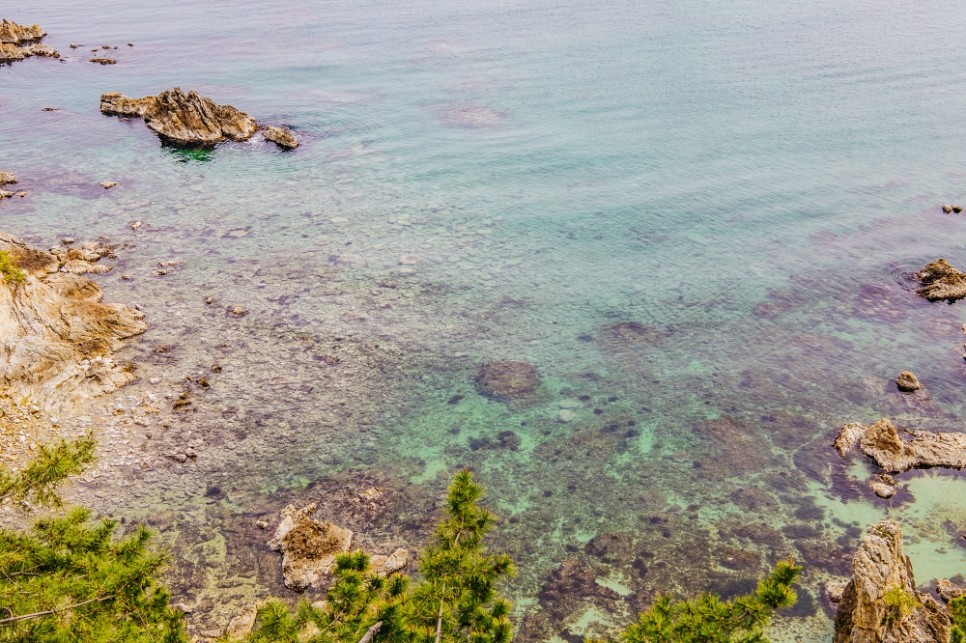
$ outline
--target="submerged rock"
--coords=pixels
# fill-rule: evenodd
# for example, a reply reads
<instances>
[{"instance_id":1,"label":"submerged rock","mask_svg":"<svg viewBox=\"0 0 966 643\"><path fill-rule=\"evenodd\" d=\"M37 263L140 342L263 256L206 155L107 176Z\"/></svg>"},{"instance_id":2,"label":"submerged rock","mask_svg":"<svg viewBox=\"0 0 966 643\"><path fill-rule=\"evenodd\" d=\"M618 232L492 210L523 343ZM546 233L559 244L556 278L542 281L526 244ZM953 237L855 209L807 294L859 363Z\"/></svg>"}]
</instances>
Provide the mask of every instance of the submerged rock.
<instances>
[{"instance_id":1,"label":"submerged rock","mask_svg":"<svg viewBox=\"0 0 966 643\"><path fill-rule=\"evenodd\" d=\"M898 524L891 521L882 521L869 527L863 540L852 561L852 576L843 593L836 613L834 643L930 643L949 640L950 620L937 601L927 594L917 592L911 562L902 552L902 535Z\"/></svg>"},{"instance_id":2,"label":"submerged rock","mask_svg":"<svg viewBox=\"0 0 966 643\"><path fill-rule=\"evenodd\" d=\"M24 59L33 56L38 56L59 58L59 53L49 46L37 43L47 33L37 24L27 26L3 19L0 23L0 63L8 63Z\"/></svg>"},{"instance_id":3,"label":"submerged rock","mask_svg":"<svg viewBox=\"0 0 966 643\"><path fill-rule=\"evenodd\" d=\"M896 380L896 384L898 389L903 392L914 392L919 390L922 388L921 384L915 374L910 371L901 371Z\"/></svg>"},{"instance_id":4,"label":"submerged rock","mask_svg":"<svg viewBox=\"0 0 966 643\"><path fill-rule=\"evenodd\" d=\"M290 505L284 508L281 513L281 520L268 544L274 550L281 552L282 558L284 584L290 589L301 592L311 587L322 587L334 566L336 556L349 550L353 534L350 530L342 528L330 522L321 522L310 517L317 507L315 502L301 508Z\"/></svg>"},{"instance_id":5,"label":"submerged rock","mask_svg":"<svg viewBox=\"0 0 966 643\"><path fill-rule=\"evenodd\" d=\"M164 140L181 145L200 145L209 146L228 140L243 141L252 137L259 127L254 119L230 105L219 105L191 90L186 95L180 88L176 87L156 96L133 99L117 93L106 93L101 96L100 108L103 114L129 116L142 115L147 126Z\"/></svg>"},{"instance_id":6,"label":"submerged rock","mask_svg":"<svg viewBox=\"0 0 966 643\"><path fill-rule=\"evenodd\" d=\"M49 409L71 402L111 392L134 379L131 369L115 363L112 355L123 339L142 333L146 328L142 313L123 305L101 303L104 294L96 283L79 275L88 272L102 272L110 269L95 262L111 250L93 244L76 248L61 248L49 253L33 249L14 237L0 233L0 250L7 252L23 274L0 281L0 397L20 403L26 400Z\"/></svg>"},{"instance_id":7,"label":"submerged rock","mask_svg":"<svg viewBox=\"0 0 966 643\"><path fill-rule=\"evenodd\" d=\"M282 148L293 149L299 146L299 142L294 135L289 129L284 127L269 126L264 128L263 133L264 138L275 143Z\"/></svg>"},{"instance_id":8,"label":"submerged rock","mask_svg":"<svg viewBox=\"0 0 966 643\"><path fill-rule=\"evenodd\" d=\"M966 274L952 267L945 259L941 258L922 268L917 276L923 286L917 293L931 301L946 300L951 303L966 296Z\"/></svg>"},{"instance_id":9,"label":"submerged rock","mask_svg":"<svg viewBox=\"0 0 966 643\"><path fill-rule=\"evenodd\" d=\"M915 468L940 467L960 469L966 467L966 433L943 433L913 430L906 432L914 438L910 440L901 439L895 426L886 418L867 426L857 423L848 423L842 427L835 441L835 446L839 453L843 456L857 444L862 452L876 462L879 467L888 472L900 472Z\"/></svg>"},{"instance_id":10,"label":"submerged rock","mask_svg":"<svg viewBox=\"0 0 966 643\"><path fill-rule=\"evenodd\" d=\"M525 362L510 360L484 363L481 367L476 379L477 386L484 395L503 400L515 400L522 399L532 396L536 391L540 383L538 373L533 365Z\"/></svg>"}]
</instances>

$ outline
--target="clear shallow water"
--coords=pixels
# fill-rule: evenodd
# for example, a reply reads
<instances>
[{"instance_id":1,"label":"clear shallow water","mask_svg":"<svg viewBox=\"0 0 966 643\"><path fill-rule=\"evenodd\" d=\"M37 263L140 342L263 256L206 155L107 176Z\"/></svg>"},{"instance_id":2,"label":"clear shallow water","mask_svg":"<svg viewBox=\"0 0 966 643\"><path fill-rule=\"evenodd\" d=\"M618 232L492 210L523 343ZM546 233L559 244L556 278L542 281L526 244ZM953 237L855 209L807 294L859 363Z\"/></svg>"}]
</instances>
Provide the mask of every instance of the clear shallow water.
<instances>
[{"instance_id":1,"label":"clear shallow water","mask_svg":"<svg viewBox=\"0 0 966 643\"><path fill-rule=\"evenodd\" d=\"M50 2L29 9L0 3L0 16L43 25L66 61L28 60L0 70L0 164L20 177L29 198L0 203L4 229L46 246L63 237L105 236L123 244L117 269L103 280L111 299L141 304L153 328L127 354L141 364L142 381L117 396L128 417L105 428L104 456L85 493L101 509L158 524L169 544L185 551L173 580L196 606L198 627L212 627L236 604L278 589L278 563L253 519L286 503L334 496L371 481L398 494L379 516L341 516L374 544L417 541L448 477L457 466L473 465L505 520L497 537L521 564L517 602L531 612L521 636L534 641L586 630L599 613L619 622L648 602L654 591L733 590L790 552L806 562L806 590L817 597L822 579L844 573L860 527L889 513L903 521L920 581L965 570L963 480L946 472L910 481L914 504L876 502L854 485L828 443L841 422L890 416L900 425L958 429L963 417L962 308L919 301L904 275L940 255L963 262L963 220L942 215L937 205L964 199L964 119L957 101L966 76L963 9L944 3L913 7L815 2L791 8L755 2L539 3L328 3L322 8L210 2L113 6L99 17L75 3ZM290 154L256 140L193 156L165 148L139 123L100 116L99 93L150 94L175 85L193 88L269 122L292 125L306 143ZM532 361L542 374L543 389L531 405L511 407L479 397L472 382L481 361L504 358ZM593 570L598 582L572 588L573 601L550 592L554 570L568 557ZM829 628L821 607L803 600L804 620L783 624L803 640L822 640ZM910 368L927 384L929 401L909 403L888 385L898 371ZM119 45L117 66L92 65L70 43ZM188 443L203 448L197 461L183 466L165 457ZM555 420L562 399L582 399L571 424ZM193 406L175 414L171 401L187 386ZM642 334L614 330L621 320L647 325ZM242 320L224 315L229 304L250 309ZM516 450L499 441L501 430L515 433ZM615 584L628 589L613 596L595 587ZM158 277L157 261L182 262ZM183 382L205 373L210 389ZM103 179L121 182L107 193L95 184Z\"/></svg>"}]
</instances>

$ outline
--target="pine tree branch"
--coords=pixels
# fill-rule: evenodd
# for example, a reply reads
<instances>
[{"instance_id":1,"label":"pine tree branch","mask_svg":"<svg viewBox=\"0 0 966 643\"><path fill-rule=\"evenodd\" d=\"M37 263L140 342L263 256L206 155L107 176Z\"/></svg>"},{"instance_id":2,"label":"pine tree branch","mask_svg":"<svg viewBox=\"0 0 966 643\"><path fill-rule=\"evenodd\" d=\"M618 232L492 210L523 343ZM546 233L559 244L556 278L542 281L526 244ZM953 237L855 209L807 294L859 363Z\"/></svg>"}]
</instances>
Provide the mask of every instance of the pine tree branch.
<instances>
[{"instance_id":1,"label":"pine tree branch","mask_svg":"<svg viewBox=\"0 0 966 643\"><path fill-rule=\"evenodd\" d=\"M40 612L2 619L0 619L0 625L2 625L29 620L49 615L57 614L89 604L97 602L102 602L116 598L113 594L105 596L91 599L62 608L53 610L49 610Z\"/></svg>"},{"instance_id":2,"label":"pine tree branch","mask_svg":"<svg viewBox=\"0 0 966 643\"><path fill-rule=\"evenodd\" d=\"M364 636L360 639L358 643L371 643L371 642L375 636L380 630L383 624L381 620L367 630Z\"/></svg>"}]
</instances>

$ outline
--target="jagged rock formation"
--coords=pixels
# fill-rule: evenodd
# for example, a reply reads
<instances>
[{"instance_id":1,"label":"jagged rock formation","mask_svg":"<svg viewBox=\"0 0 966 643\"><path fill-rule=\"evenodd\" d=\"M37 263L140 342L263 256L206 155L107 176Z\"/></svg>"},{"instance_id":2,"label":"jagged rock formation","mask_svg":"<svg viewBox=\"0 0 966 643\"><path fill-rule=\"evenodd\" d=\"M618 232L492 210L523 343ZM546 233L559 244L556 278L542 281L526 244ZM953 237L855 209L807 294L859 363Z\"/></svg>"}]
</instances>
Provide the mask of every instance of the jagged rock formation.
<instances>
[{"instance_id":1,"label":"jagged rock formation","mask_svg":"<svg viewBox=\"0 0 966 643\"><path fill-rule=\"evenodd\" d=\"M117 363L112 356L123 339L142 333L146 328L142 313L123 305L102 303L103 293L96 283L80 275L90 272L104 272L110 268L96 263L112 249L94 244L77 247L61 247L49 253L30 248L14 237L0 232L0 248L20 271L15 277L0 279L0 405L33 405L48 410L113 391L135 378L131 369Z\"/></svg>"},{"instance_id":2,"label":"jagged rock formation","mask_svg":"<svg viewBox=\"0 0 966 643\"><path fill-rule=\"evenodd\" d=\"M938 602L929 595L916 591L914 575L909 558L903 554L901 529L894 521L883 521L869 527L852 563L852 578L846 586L836 612L834 643L940 643L948 641L950 636L950 619Z\"/></svg>"},{"instance_id":3,"label":"jagged rock formation","mask_svg":"<svg viewBox=\"0 0 966 643\"><path fill-rule=\"evenodd\" d=\"M337 526L333 523L315 520L310 516L318 509L315 502L301 508L289 505L281 511L281 520L268 546L282 554L283 577L286 587L295 591L303 591L311 587L319 588L325 585L334 566L337 555L350 551L353 534L351 530ZM371 568L376 574L387 575L407 568L409 561L409 550L400 548L388 555L374 555L370 557Z\"/></svg>"},{"instance_id":4,"label":"jagged rock formation","mask_svg":"<svg viewBox=\"0 0 966 643\"><path fill-rule=\"evenodd\" d=\"M943 600L947 603L955 599L966 595L966 587L958 586L948 579L937 579L936 584L937 592Z\"/></svg>"},{"instance_id":5,"label":"jagged rock formation","mask_svg":"<svg viewBox=\"0 0 966 643\"><path fill-rule=\"evenodd\" d=\"M258 128L257 122L247 114L229 105L219 105L191 90L186 95L179 87L162 92L157 97L130 98L117 93L106 93L101 96L100 109L105 115L142 116L147 126L164 140L178 145L199 145L210 146L227 140L244 141L254 135Z\"/></svg>"},{"instance_id":6,"label":"jagged rock formation","mask_svg":"<svg viewBox=\"0 0 966 643\"><path fill-rule=\"evenodd\" d=\"M484 395L498 399L510 401L530 397L535 393L539 385L539 377L535 367L529 363L511 360L483 363L476 378L477 387Z\"/></svg>"},{"instance_id":7,"label":"jagged rock formation","mask_svg":"<svg viewBox=\"0 0 966 643\"><path fill-rule=\"evenodd\" d=\"M946 300L951 303L966 296L966 275L953 267L944 259L940 258L924 267L917 276L923 286L917 293L931 301Z\"/></svg>"},{"instance_id":8,"label":"jagged rock formation","mask_svg":"<svg viewBox=\"0 0 966 643\"><path fill-rule=\"evenodd\" d=\"M913 438L909 440L901 439L895 426L886 418L867 426L857 423L848 423L842 427L835 441L835 448L843 456L857 444L862 452L875 461L878 466L889 472L901 472L914 468L943 467L960 469L966 467L966 433L938 433L914 430L906 431Z\"/></svg>"},{"instance_id":9,"label":"jagged rock formation","mask_svg":"<svg viewBox=\"0 0 966 643\"><path fill-rule=\"evenodd\" d=\"M299 146L299 142L294 135L289 129L284 127L269 126L264 128L263 133L264 138L275 143L280 147L287 149L293 149Z\"/></svg>"},{"instance_id":10,"label":"jagged rock formation","mask_svg":"<svg viewBox=\"0 0 966 643\"><path fill-rule=\"evenodd\" d=\"M37 42L45 36L46 32L37 24L27 26L3 19L0 23L0 63L8 63L32 56L38 56L60 58L60 54L50 47Z\"/></svg>"}]
</instances>

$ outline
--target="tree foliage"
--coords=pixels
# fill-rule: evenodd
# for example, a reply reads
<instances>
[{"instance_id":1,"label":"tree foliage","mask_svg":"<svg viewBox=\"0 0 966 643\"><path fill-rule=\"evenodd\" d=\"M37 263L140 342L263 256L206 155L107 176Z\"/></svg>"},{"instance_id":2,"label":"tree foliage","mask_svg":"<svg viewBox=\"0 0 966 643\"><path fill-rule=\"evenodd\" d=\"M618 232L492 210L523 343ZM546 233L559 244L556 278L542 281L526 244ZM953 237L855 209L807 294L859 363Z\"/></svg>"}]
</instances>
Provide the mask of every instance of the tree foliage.
<instances>
[{"instance_id":1,"label":"tree foliage","mask_svg":"<svg viewBox=\"0 0 966 643\"><path fill-rule=\"evenodd\" d=\"M619 637L620 643L768 643L763 631L776 611L794 605L797 598L792 586L797 580L802 568L789 559L778 563L773 571L758 583L756 591L727 601L709 593L690 600L675 600L666 595L659 596L654 605L640 615L638 621L627 628Z\"/></svg>"},{"instance_id":2,"label":"tree foliage","mask_svg":"<svg viewBox=\"0 0 966 643\"><path fill-rule=\"evenodd\" d=\"M437 525L432 540L420 559L418 579L414 581L401 574L383 579L370 572L368 556L360 551L338 557L334 583L329 590L324 606L314 606L303 601L294 613L278 601L269 602L259 610L256 629L247 640L251 643L310 641L314 643L354 642L363 640L396 643L435 643L439 642L506 643L511 639L510 604L498 594L496 586L500 580L514 573L512 562L506 554L488 554L483 539L495 523L495 516L480 504L484 491L465 469L456 475L448 491L446 517Z\"/></svg>"},{"instance_id":3,"label":"tree foliage","mask_svg":"<svg viewBox=\"0 0 966 643\"><path fill-rule=\"evenodd\" d=\"M66 513L37 521L30 531L0 529L0 642L42 641L54 643L73 641L97 643L111 641L178 643L187 640L184 630L183 615L169 607L169 594L155 579L164 559L149 547L150 533L141 526L128 536L117 536L117 521L103 520L92 524L89 509L74 509ZM93 459L94 442L89 436L70 443L63 442L52 449L42 448L40 454L17 474L0 471L0 501L25 503L29 501L60 506L54 487L66 477L79 472Z\"/></svg>"},{"instance_id":4,"label":"tree foliage","mask_svg":"<svg viewBox=\"0 0 966 643\"><path fill-rule=\"evenodd\" d=\"M951 639L952 643L966 643L966 596L961 596L949 602L949 611L952 622Z\"/></svg>"}]
</instances>

